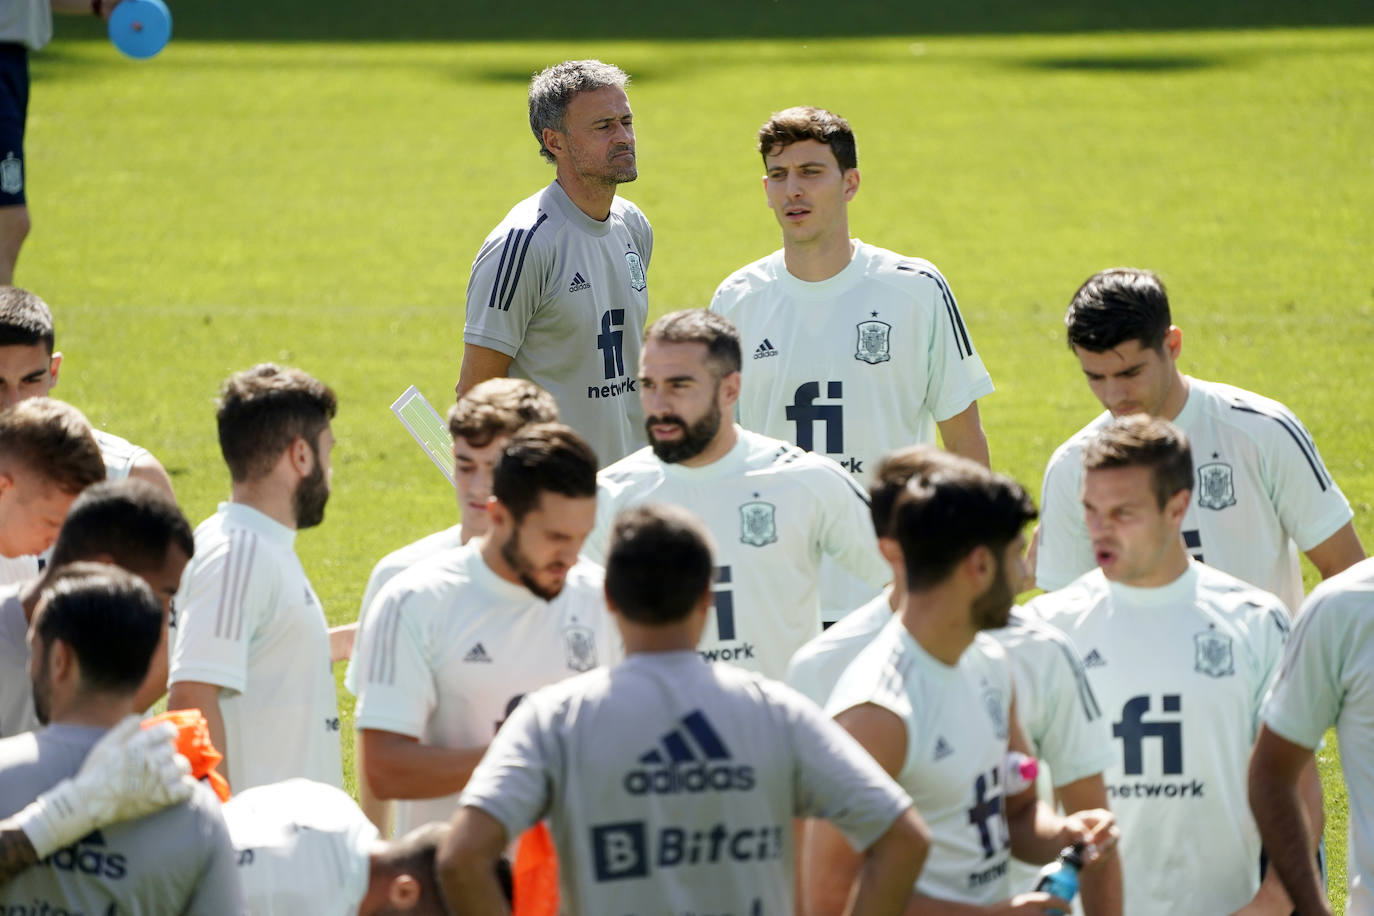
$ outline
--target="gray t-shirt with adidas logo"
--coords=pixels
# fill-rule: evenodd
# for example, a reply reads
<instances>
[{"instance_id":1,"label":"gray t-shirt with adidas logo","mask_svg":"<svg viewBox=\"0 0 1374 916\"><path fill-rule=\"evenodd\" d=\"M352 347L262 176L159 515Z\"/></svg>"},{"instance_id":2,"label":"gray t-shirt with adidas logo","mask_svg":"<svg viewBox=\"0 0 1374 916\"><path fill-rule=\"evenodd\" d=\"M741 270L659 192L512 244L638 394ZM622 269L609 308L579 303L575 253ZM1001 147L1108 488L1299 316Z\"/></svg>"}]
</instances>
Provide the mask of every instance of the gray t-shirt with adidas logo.
<instances>
[{"instance_id":1,"label":"gray t-shirt with adidas logo","mask_svg":"<svg viewBox=\"0 0 1374 916\"><path fill-rule=\"evenodd\" d=\"M461 796L460 805L478 807L499 820L513 838L539 818L550 817L558 856L562 899L571 913L603 915L690 912L742 916L794 912L794 816L831 818L858 850L869 847L911 803L905 793L848 734L799 694L784 685L734 667L707 663L694 651L634 654L617 667L587 673L528 695L501 729Z\"/></svg>"},{"instance_id":2,"label":"gray t-shirt with adidas logo","mask_svg":"<svg viewBox=\"0 0 1374 916\"><path fill-rule=\"evenodd\" d=\"M587 438L604 467L646 444L637 380L639 357L648 311L647 273L653 245L652 230L641 210L617 196L606 221L596 221L580 210L556 181L538 193L516 205L486 239L473 264L467 291L464 341L513 356L508 375L535 382L555 396L562 420Z\"/></svg>"},{"instance_id":3,"label":"gray t-shirt with adidas logo","mask_svg":"<svg viewBox=\"0 0 1374 916\"><path fill-rule=\"evenodd\" d=\"M200 784L190 800L143 818L107 826L58 851L0 887L0 913L166 916L181 914L239 916L243 909L233 850L217 797ZM11 816L62 779L74 775L105 729L60 724L0 741L0 818Z\"/></svg>"}]
</instances>

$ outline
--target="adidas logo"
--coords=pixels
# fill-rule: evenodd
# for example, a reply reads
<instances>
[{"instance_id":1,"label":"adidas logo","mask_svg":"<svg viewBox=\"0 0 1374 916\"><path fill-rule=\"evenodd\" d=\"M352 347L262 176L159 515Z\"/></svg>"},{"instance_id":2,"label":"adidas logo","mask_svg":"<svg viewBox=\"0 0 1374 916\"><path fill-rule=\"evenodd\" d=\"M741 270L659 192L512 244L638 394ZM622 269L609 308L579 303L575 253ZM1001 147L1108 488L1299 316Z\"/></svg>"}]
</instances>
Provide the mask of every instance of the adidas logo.
<instances>
[{"instance_id":1,"label":"adidas logo","mask_svg":"<svg viewBox=\"0 0 1374 916\"><path fill-rule=\"evenodd\" d=\"M569 287L569 292L575 292L592 288L591 285L579 272L575 272L574 276Z\"/></svg>"},{"instance_id":2,"label":"adidas logo","mask_svg":"<svg viewBox=\"0 0 1374 916\"><path fill-rule=\"evenodd\" d=\"M754 359L758 359L778 356L779 352L766 337L761 344L756 349L753 354Z\"/></svg>"},{"instance_id":3,"label":"adidas logo","mask_svg":"<svg viewBox=\"0 0 1374 916\"><path fill-rule=\"evenodd\" d=\"M463 659L464 662L474 662L489 663L493 660L488 654L481 642L475 644Z\"/></svg>"},{"instance_id":4,"label":"adidas logo","mask_svg":"<svg viewBox=\"0 0 1374 916\"><path fill-rule=\"evenodd\" d=\"M934 753L934 760L939 761L954 754L954 750L943 736L938 736Z\"/></svg>"},{"instance_id":5,"label":"adidas logo","mask_svg":"<svg viewBox=\"0 0 1374 916\"><path fill-rule=\"evenodd\" d=\"M736 790L745 791L755 788L754 767L728 764L732 757L727 747L701 711L697 710L683 717L677 727L662 736L659 744L638 757L638 763L646 766L628 771L623 781L624 789L632 795L695 793Z\"/></svg>"},{"instance_id":6,"label":"adidas logo","mask_svg":"<svg viewBox=\"0 0 1374 916\"><path fill-rule=\"evenodd\" d=\"M1092 649L1083 659L1083 664L1085 669L1105 666L1107 663L1097 649Z\"/></svg>"}]
</instances>

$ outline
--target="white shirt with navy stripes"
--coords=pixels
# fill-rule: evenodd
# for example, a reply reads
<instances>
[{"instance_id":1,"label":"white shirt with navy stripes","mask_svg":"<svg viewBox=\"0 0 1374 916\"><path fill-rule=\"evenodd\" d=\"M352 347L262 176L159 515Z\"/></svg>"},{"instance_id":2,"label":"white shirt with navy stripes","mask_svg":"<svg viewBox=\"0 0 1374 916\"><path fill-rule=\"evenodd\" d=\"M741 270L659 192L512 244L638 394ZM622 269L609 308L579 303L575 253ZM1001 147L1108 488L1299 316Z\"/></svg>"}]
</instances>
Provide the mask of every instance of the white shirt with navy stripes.
<instances>
[{"instance_id":1,"label":"white shirt with navy stripes","mask_svg":"<svg viewBox=\"0 0 1374 916\"><path fill-rule=\"evenodd\" d=\"M463 341L513 356L508 375L532 381L554 395L562 421L578 430L590 443L604 467L647 442L637 384L640 351L648 315L647 273L652 251L652 229L637 206L617 196L605 221L596 221L580 210L557 182L515 206L486 239L474 262L468 286Z\"/></svg>"},{"instance_id":2,"label":"white shirt with navy stripes","mask_svg":"<svg viewBox=\"0 0 1374 916\"><path fill-rule=\"evenodd\" d=\"M1192 557L1280 597L1291 612L1302 602L1303 586L1297 552L1318 546L1353 518L1352 508L1326 468L1308 431L1291 411L1278 402L1229 385L1188 378L1189 395L1174 423L1186 433L1191 446L1195 471L1193 496L1183 522L1183 537ZM1081 498L1083 449L1094 434L1112 421L1106 411L1055 451L1045 472L1036 576L1037 586L1046 590L1060 589L1096 566L1085 524Z\"/></svg>"},{"instance_id":3,"label":"white shirt with navy stripes","mask_svg":"<svg viewBox=\"0 0 1374 916\"><path fill-rule=\"evenodd\" d=\"M390 732L419 739L423 744L453 748L484 748L524 695L538 688L620 658L620 641L603 596L604 575L599 566L583 561L573 566L560 593L551 601L542 600L523 586L503 579L489 568L477 547L468 545L436 555L396 575L379 593L370 610L358 642L356 728ZM456 795L396 802L396 835L432 820L448 820L456 809Z\"/></svg>"},{"instance_id":4,"label":"white shirt with navy stripes","mask_svg":"<svg viewBox=\"0 0 1374 916\"><path fill-rule=\"evenodd\" d=\"M220 686L219 703L225 727L227 778L235 791L299 776L341 787L340 724L326 622L322 607L293 549L296 532L243 503L220 503L217 513L196 527L194 556L186 570L176 599L177 619L170 656L169 683L200 682Z\"/></svg>"},{"instance_id":5,"label":"white shirt with navy stripes","mask_svg":"<svg viewBox=\"0 0 1374 916\"><path fill-rule=\"evenodd\" d=\"M795 651L822 631L818 582L822 557L832 557L876 592L891 578L890 568L879 553L865 492L831 459L737 427L738 442L725 456L703 468L662 461L647 447L600 472L596 526L583 551L598 563L604 558L615 515L624 508L654 502L677 504L697 513L713 537L717 567L714 608L699 647L708 660L730 662L781 680Z\"/></svg>"}]
</instances>

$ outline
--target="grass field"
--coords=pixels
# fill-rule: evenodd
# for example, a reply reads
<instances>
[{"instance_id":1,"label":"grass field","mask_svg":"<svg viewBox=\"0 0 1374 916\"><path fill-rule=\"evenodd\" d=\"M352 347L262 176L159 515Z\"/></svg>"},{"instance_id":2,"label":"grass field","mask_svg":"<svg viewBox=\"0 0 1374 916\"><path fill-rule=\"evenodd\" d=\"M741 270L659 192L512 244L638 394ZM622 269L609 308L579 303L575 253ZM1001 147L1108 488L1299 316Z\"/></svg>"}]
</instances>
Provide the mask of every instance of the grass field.
<instances>
[{"instance_id":1,"label":"grass field","mask_svg":"<svg viewBox=\"0 0 1374 916\"><path fill-rule=\"evenodd\" d=\"M624 190L652 219L657 238L650 277L653 312L704 304L727 272L778 247L777 229L763 203L752 133L769 112L796 103L820 104L845 114L857 128L863 185L850 213L856 236L933 260L948 276L999 392L981 404L995 464L1035 488L1051 450L1097 411L1062 338L1061 312L1078 283L1097 268L1126 263L1158 269L1168 282L1185 338L1184 371L1252 388L1288 403L1306 422L1353 505L1363 541L1374 546L1374 409L1366 396L1374 334L1374 13L1364 4L1147 4L1119 14L1085 4L984 3L929 14L864 4L845 14L818 2L705 5L680 18L611 2L597 19L512 4L475 23L426 1L402 21L380 4L306 2L287 11L206 5L179 10L175 42L151 63L125 61L83 21L58 21L59 40L34 60L28 147L33 230L16 278L55 305L66 361L58 394L85 408L93 421L152 449L170 470L188 515L201 520L228 491L214 436L212 398L227 373L268 358L300 365L332 383L342 399L329 519L299 539L300 554L334 622L353 619L370 564L391 548L451 523L456 512L446 485L386 408L413 382L443 410L458 372L464 284L477 244L513 203L550 180L524 123L524 89L530 72L563 58L597 55L632 72L642 179ZM1332 745L1326 756L1333 897L1344 897L1344 806Z\"/></svg>"}]
</instances>

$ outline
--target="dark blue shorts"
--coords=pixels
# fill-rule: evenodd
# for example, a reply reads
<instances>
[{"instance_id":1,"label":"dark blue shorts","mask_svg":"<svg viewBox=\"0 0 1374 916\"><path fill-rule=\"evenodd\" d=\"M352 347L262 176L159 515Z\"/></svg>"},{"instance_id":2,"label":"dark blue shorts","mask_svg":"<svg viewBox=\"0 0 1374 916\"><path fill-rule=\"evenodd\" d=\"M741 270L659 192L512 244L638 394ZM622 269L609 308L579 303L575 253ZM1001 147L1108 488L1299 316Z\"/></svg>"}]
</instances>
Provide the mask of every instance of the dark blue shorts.
<instances>
[{"instance_id":1,"label":"dark blue shorts","mask_svg":"<svg viewBox=\"0 0 1374 916\"><path fill-rule=\"evenodd\" d=\"M27 50L22 44L0 43L0 207L26 204L23 142L29 93L29 79Z\"/></svg>"}]
</instances>

